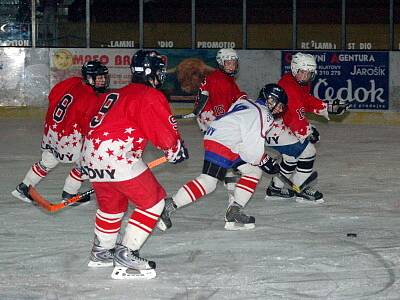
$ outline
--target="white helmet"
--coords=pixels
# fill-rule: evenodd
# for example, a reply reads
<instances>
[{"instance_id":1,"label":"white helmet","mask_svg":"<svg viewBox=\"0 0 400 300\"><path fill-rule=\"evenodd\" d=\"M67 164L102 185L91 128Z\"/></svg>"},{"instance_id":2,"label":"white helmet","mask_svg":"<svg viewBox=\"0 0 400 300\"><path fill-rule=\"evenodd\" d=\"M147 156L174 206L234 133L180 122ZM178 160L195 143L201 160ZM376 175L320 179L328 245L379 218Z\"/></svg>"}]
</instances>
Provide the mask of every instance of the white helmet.
<instances>
[{"instance_id":1,"label":"white helmet","mask_svg":"<svg viewBox=\"0 0 400 300\"><path fill-rule=\"evenodd\" d=\"M238 61L239 59L237 52L234 49L230 48L223 48L225 49L221 49L217 52L216 59L216 60L221 70L225 71L224 68L224 62L230 60L234 60ZM229 74L229 75L233 75L237 73L237 68L234 72Z\"/></svg>"},{"instance_id":2,"label":"white helmet","mask_svg":"<svg viewBox=\"0 0 400 300\"><path fill-rule=\"evenodd\" d=\"M310 54L306 54L299 52L292 56L291 65L291 71L293 76L295 77L299 70L309 71L311 75L310 80L312 80L316 74L316 70L317 66L315 58Z\"/></svg>"}]
</instances>

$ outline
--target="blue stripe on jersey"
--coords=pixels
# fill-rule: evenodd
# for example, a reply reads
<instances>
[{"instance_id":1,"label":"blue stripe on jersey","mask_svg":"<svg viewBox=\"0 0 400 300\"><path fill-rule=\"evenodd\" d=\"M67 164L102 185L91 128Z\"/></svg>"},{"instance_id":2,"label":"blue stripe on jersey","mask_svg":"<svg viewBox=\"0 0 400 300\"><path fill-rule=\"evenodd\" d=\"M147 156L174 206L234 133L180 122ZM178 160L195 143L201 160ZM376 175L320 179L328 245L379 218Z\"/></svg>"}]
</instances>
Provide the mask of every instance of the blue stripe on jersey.
<instances>
[{"instance_id":1,"label":"blue stripe on jersey","mask_svg":"<svg viewBox=\"0 0 400 300\"><path fill-rule=\"evenodd\" d=\"M302 143L298 142L294 144L286 145L282 146L276 145L278 146L272 146L268 145L268 147L270 147L282 154L285 154L289 156L294 156L292 157L298 158L307 146L309 142L309 140L307 139Z\"/></svg>"},{"instance_id":2,"label":"blue stripe on jersey","mask_svg":"<svg viewBox=\"0 0 400 300\"><path fill-rule=\"evenodd\" d=\"M204 160L206 160L213 163L214 164L224 168L229 169L234 165L241 161L241 159L239 158L235 160L229 160L224 157L217 154L213 152L209 151L205 151Z\"/></svg>"}]
</instances>

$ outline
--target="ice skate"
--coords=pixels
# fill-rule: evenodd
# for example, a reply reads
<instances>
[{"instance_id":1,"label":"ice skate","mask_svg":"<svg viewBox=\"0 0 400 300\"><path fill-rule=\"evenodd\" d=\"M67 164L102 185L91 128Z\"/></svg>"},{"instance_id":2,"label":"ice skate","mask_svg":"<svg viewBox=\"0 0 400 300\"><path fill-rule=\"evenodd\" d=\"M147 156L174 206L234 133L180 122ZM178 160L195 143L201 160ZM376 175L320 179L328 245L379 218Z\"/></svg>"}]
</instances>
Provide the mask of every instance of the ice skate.
<instances>
[{"instance_id":1,"label":"ice skate","mask_svg":"<svg viewBox=\"0 0 400 300\"><path fill-rule=\"evenodd\" d=\"M295 196L295 192L290 189L284 187L282 188L276 187L272 179L270 183L270 184L267 188L266 193L266 195L265 199L270 200L286 198L291 198Z\"/></svg>"},{"instance_id":2,"label":"ice skate","mask_svg":"<svg viewBox=\"0 0 400 300\"><path fill-rule=\"evenodd\" d=\"M172 227L172 223L170 217L172 213L176 210L176 206L172 198L166 198L165 201L165 206L163 211L157 223L157 228L161 230L161 231L165 231L170 228Z\"/></svg>"},{"instance_id":3,"label":"ice skate","mask_svg":"<svg viewBox=\"0 0 400 300\"><path fill-rule=\"evenodd\" d=\"M11 192L12 195L17 198L23 201L28 203L32 203L32 200L30 196L29 197L28 188L29 190L28 186L23 183L20 183L16 188L15 190Z\"/></svg>"},{"instance_id":4,"label":"ice skate","mask_svg":"<svg viewBox=\"0 0 400 300\"><path fill-rule=\"evenodd\" d=\"M229 206L226 212L225 219L225 229L228 230L245 230L254 229L255 227L255 218L252 216L248 216L242 212L241 213L241 208L238 204L234 203L233 205Z\"/></svg>"},{"instance_id":5,"label":"ice skate","mask_svg":"<svg viewBox=\"0 0 400 300\"><path fill-rule=\"evenodd\" d=\"M113 266L114 260L114 258L115 248L109 249L104 248L99 245L99 241L96 235L95 240L92 249L90 257L90 260L88 264L89 267L108 267Z\"/></svg>"},{"instance_id":6,"label":"ice skate","mask_svg":"<svg viewBox=\"0 0 400 300\"><path fill-rule=\"evenodd\" d=\"M297 193L296 196L296 202L301 203L324 203L323 194L317 190L316 190L311 187L306 187L301 193Z\"/></svg>"},{"instance_id":7,"label":"ice skate","mask_svg":"<svg viewBox=\"0 0 400 300\"><path fill-rule=\"evenodd\" d=\"M69 204L69 206L78 206L84 204L88 204L88 203L90 200L90 195L87 195L83 197L79 201ZM62 197L64 201L66 201L71 198L77 195L75 194L70 194L64 191L62 193Z\"/></svg>"},{"instance_id":8,"label":"ice skate","mask_svg":"<svg viewBox=\"0 0 400 300\"><path fill-rule=\"evenodd\" d=\"M117 245L114 256L114 269L111 276L114 279L151 279L156 277L156 272L155 270L156 266L155 262L146 260L146 259L140 257L138 250L134 251L122 245Z\"/></svg>"}]
</instances>

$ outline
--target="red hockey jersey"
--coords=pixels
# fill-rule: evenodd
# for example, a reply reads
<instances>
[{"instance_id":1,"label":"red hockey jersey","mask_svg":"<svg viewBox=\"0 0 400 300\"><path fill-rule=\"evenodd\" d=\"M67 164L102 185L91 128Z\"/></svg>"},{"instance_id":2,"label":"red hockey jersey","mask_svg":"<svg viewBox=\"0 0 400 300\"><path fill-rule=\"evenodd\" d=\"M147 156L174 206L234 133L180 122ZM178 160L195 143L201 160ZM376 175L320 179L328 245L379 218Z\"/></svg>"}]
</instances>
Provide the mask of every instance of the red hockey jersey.
<instances>
[{"instance_id":1,"label":"red hockey jersey","mask_svg":"<svg viewBox=\"0 0 400 300\"><path fill-rule=\"evenodd\" d=\"M310 125L305 113L310 112L310 113L321 114L322 111L326 109L326 104L321 100L315 97L310 94L310 86L301 86L290 73L287 73L279 80L278 85L284 89L288 97L288 104L286 109L282 116L284 124L289 127L294 134L301 139L306 138L310 132Z\"/></svg>"},{"instance_id":2,"label":"red hockey jersey","mask_svg":"<svg viewBox=\"0 0 400 300\"><path fill-rule=\"evenodd\" d=\"M83 142L84 136L87 130L87 123L97 107L97 96L93 89L82 81L81 77L71 77L57 84L52 88L48 97L49 102L44 127L44 132L41 145L42 150L46 150L51 151L56 158L61 162L66 163L71 163L75 162L79 159Z\"/></svg>"},{"instance_id":3,"label":"red hockey jersey","mask_svg":"<svg viewBox=\"0 0 400 300\"><path fill-rule=\"evenodd\" d=\"M180 137L175 119L172 115L166 98L162 92L142 84L133 83L113 92L104 94L102 107L89 123L89 130L83 150L82 172L89 176L90 181L96 182L122 181L131 179L139 175L148 168L141 158L144 150L149 140L156 147L162 150L169 159L178 149Z\"/></svg>"},{"instance_id":4,"label":"red hockey jersey","mask_svg":"<svg viewBox=\"0 0 400 300\"><path fill-rule=\"evenodd\" d=\"M199 89L202 91L208 91L209 97L207 102L203 110L200 114L198 120L201 125L206 129L211 122L218 117L224 115L229 109L232 104L238 98L240 94L240 90L235 81L235 78L226 74L218 69L207 75Z\"/></svg>"}]
</instances>

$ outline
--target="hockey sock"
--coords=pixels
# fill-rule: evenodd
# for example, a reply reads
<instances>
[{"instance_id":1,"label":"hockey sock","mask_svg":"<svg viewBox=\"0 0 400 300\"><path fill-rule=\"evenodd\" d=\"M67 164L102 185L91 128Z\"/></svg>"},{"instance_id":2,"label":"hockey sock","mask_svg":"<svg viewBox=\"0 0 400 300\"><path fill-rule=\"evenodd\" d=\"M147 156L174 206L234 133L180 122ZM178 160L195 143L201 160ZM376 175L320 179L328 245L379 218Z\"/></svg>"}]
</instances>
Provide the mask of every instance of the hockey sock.
<instances>
[{"instance_id":1,"label":"hockey sock","mask_svg":"<svg viewBox=\"0 0 400 300\"><path fill-rule=\"evenodd\" d=\"M286 158L284 154L283 156L282 154L283 158L280 164L280 171L285 177L290 178L293 172L295 171L297 163L297 160L292 160L288 158ZM274 176L273 179L274 186L278 188L282 188L285 186L284 185L283 181L280 180L278 176Z\"/></svg>"},{"instance_id":2,"label":"hockey sock","mask_svg":"<svg viewBox=\"0 0 400 300\"><path fill-rule=\"evenodd\" d=\"M165 202L162 200L152 207L148 209L144 210L136 208L130 217L128 222L122 244L132 250L137 250L141 248L143 244L151 233L155 226L164 208Z\"/></svg>"},{"instance_id":3,"label":"hockey sock","mask_svg":"<svg viewBox=\"0 0 400 300\"><path fill-rule=\"evenodd\" d=\"M122 219L125 213L111 214L105 213L98 209L96 214L95 227L95 233L98 238L101 247L108 249L114 248L116 243L121 226Z\"/></svg>"},{"instance_id":4,"label":"hockey sock","mask_svg":"<svg viewBox=\"0 0 400 300\"><path fill-rule=\"evenodd\" d=\"M296 170L293 176L293 183L299 186L309 177L313 170L313 167L316 156L316 152L315 147L313 144L309 143L306 148L300 156L297 165Z\"/></svg>"},{"instance_id":5,"label":"hockey sock","mask_svg":"<svg viewBox=\"0 0 400 300\"><path fill-rule=\"evenodd\" d=\"M196 201L203 196L212 192L215 190L218 181L219 180L211 176L204 174L202 174L195 179L187 183L182 187L178 191L173 198L174 202L178 208L188 204Z\"/></svg>"},{"instance_id":6,"label":"hockey sock","mask_svg":"<svg viewBox=\"0 0 400 300\"><path fill-rule=\"evenodd\" d=\"M40 162L36 162L38 163L33 164L31 168L27 173L24 179L23 178L23 183L27 185L28 186L30 185L35 186L45 177L47 176L48 172L48 171Z\"/></svg>"},{"instance_id":7,"label":"hockey sock","mask_svg":"<svg viewBox=\"0 0 400 300\"><path fill-rule=\"evenodd\" d=\"M67 178L66 178L63 190L64 191L72 195L73 195L77 194L81 186L83 181L81 178L81 173L79 169L77 168L73 168L70 172Z\"/></svg>"},{"instance_id":8,"label":"hockey sock","mask_svg":"<svg viewBox=\"0 0 400 300\"><path fill-rule=\"evenodd\" d=\"M238 182L236 183L236 187L234 191L234 201L244 207L254 193L258 184L259 180L262 176L262 172L260 168L249 164L245 164L239 167L240 172L241 171L242 175Z\"/></svg>"}]
</instances>

